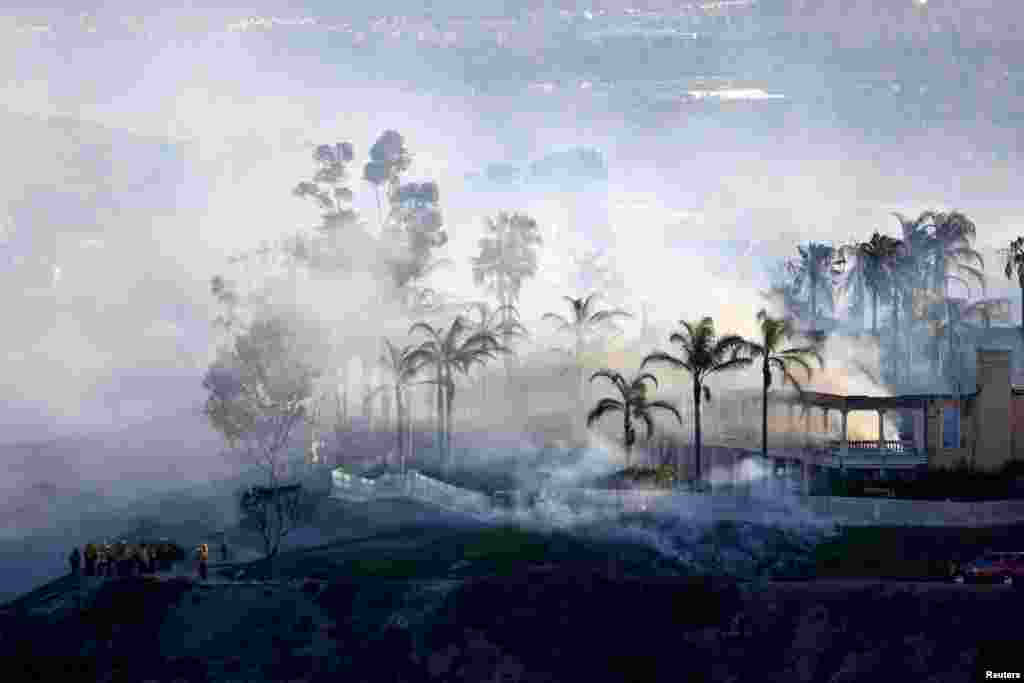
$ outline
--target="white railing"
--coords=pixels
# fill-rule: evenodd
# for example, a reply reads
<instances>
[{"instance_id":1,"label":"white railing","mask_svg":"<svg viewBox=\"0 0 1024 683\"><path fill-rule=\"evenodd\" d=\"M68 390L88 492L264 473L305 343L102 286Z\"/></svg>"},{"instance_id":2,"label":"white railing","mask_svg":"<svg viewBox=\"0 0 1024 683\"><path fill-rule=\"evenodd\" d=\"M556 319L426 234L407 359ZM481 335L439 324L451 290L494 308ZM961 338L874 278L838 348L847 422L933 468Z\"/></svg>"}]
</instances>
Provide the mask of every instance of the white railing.
<instances>
[{"instance_id":1,"label":"white railing","mask_svg":"<svg viewBox=\"0 0 1024 683\"><path fill-rule=\"evenodd\" d=\"M362 502L389 498L408 497L437 505L448 509L473 512L483 512L490 508L491 502L489 497L481 493L461 488L433 479L413 470L405 474L387 473L375 479L370 479L336 470L332 474L332 496L342 499Z\"/></svg>"}]
</instances>

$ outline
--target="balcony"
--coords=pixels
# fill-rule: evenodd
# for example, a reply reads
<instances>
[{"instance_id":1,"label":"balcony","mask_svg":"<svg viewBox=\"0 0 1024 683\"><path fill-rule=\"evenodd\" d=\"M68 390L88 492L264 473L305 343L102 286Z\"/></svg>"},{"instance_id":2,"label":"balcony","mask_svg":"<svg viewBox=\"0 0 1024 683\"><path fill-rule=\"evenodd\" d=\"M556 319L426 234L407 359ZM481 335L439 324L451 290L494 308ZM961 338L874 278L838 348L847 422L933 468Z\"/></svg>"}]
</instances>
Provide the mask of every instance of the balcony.
<instances>
[{"instance_id":1,"label":"balcony","mask_svg":"<svg viewBox=\"0 0 1024 683\"><path fill-rule=\"evenodd\" d=\"M861 468L868 469L904 469L927 465L928 461L927 453L917 449L913 441L905 440L886 440L882 442L875 440L857 440L848 442L845 457L842 451L842 443L837 440L830 440L825 449L819 451L811 462L829 467Z\"/></svg>"}]
</instances>

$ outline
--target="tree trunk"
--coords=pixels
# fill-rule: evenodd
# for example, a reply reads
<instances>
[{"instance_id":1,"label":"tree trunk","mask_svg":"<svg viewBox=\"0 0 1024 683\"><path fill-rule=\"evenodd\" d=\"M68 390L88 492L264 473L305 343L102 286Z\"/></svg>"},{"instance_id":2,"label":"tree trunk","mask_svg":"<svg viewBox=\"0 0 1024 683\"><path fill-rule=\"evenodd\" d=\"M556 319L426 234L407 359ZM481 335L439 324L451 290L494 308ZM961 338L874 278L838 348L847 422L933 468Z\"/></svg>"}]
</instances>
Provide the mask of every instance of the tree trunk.
<instances>
[{"instance_id":1,"label":"tree trunk","mask_svg":"<svg viewBox=\"0 0 1024 683\"><path fill-rule=\"evenodd\" d=\"M817 328L817 279L814 274L813 263L808 263L811 267L809 282L811 290L811 314L812 330L816 330Z\"/></svg>"},{"instance_id":2,"label":"tree trunk","mask_svg":"<svg viewBox=\"0 0 1024 683\"><path fill-rule=\"evenodd\" d=\"M693 388L694 408L694 444L695 466L695 479L699 487L702 479L701 472L701 436L702 432L701 423L701 385L699 381L695 379Z\"/></svg>"},{"instance_id":3,"label":"tree trunk","mask_svg":"<svg viewBox=\"0 0 1024 683\"><path fill-rule=\"evenodd\" d=\"M630 407L628 401L624 407L624 425L626 470L628 470L630 466L630 459L633 442L630 426L630 420L629 413Z\"/></svg>"},{"instance_id":4,"label":"tree trunk","mask_svg":"<svg viewBox=\"0 0 1024 683\"><path fill-rule=\"evenodd\" d=\"M453 418L454 388L451 386L446 386L446 409L445 444L446 456L453 465L453 453L452 448L453 434Z\"/></svg>"},{"instance_id":5,"label":"tree trunk","mask_svg":"<svg viewBox=\"0 0 1024 683\"><path fill-rule=\"evenodd\" d=\"M770 376L770 371L766 357L763 368L762 405L762 456L765 462L767 462L767 445L768 423L767 399Z\"/></svg>"},{"instance_id":6,"label":"tree trunk","mask_svg":"<svg viewBox=\"0 0 1024 683\"><path fill-rule=\"evenodd\" d=\"M443 392L444 390L441 366L438 366L436 377L437 383L435 397L436 411L437 415L436 432L436 443L438 456L442 464L444 463L444 444L443 440L444 434L444 401Z\"/></svg>"},{"instance_id":7,"label":"tree trunk","mask_svg":"<svg viewBox=\"0 0 1024 683\"><path fill-rule=\"evenodd\" d=\"M405 467L404 433L404 413L401 389L401 385L396 382L395 389L396 419L395 427L396 433L396 456L399 460L399 467L404 475Z\"/></svg>"},{"instance_id":8,"label":"tree trunk","mask_svg":"<svg viewBox=\"0 0 1024 683\"><path fill-rule=\"evenodd\" d=\"M878 337L877 324L878 293L877 288L876 288L872 288L872 335Z\"/></svg>"}]
</instances>

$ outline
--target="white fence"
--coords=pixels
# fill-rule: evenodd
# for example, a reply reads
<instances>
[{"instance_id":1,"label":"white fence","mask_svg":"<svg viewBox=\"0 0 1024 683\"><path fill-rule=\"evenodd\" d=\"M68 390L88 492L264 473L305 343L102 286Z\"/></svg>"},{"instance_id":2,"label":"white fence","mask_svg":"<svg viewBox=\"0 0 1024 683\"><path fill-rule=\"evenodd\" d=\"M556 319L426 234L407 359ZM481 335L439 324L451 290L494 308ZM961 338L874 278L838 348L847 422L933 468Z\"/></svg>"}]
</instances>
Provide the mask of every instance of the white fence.
<instances>
[{"instance_id":1,"label":"white fence","mask_svg":"<svg viewBox=\"0 0 1024 683\"><path fill-rule=\"evenodd\" d=\"M347 500L364 502L369 500L404 497L409 497L453 510L472 512L484 512L491 508L491 499L484 494L450 485L423 475L416 471L409 471L404 475L393 473L384 474L374 480L336 470L332 472L332 496Z\"/></svg>"},{"instance_id":2,"label":"white fence","mask_svg":"<svg viewBox=\"0 0 1024 683\"><path fill-rule=\"evenodd\" d=\"M810 496L787 494L701 494L668 490L617 490L574 488L544 490L536 492L512 491L493 499L481 493L453 486L412 471L405 475L385 474L373 480L335 470L332 474L333 485L332 496L355 501L401 497L409 497L453 510L477 513L486 512L499 498L507 504L528 507L542 501L564 504L571 509L595 508L607 511L638 511L669 506L714 519L759 520L812 519L852 526L886 525L893 526L955 526L976 527L1024 523L1024 500L988 501L975 503Z\"/></svg>"}]
</instances>

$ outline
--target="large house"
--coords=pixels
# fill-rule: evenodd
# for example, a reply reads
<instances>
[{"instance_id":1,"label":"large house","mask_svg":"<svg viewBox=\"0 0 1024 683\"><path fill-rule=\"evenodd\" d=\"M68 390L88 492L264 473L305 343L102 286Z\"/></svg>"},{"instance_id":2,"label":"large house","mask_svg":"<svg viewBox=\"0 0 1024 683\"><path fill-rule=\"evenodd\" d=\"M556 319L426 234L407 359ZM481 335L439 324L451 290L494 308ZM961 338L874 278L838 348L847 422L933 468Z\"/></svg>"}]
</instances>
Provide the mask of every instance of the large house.
<instances>
[{"instance_id":1,"label":"large house","mask_svg":"<svg viewBox=\"0 0 1024 683\"><path fill-rule=\"evenodd\" d=\"M1015 351L1021 343L1016 339L1002 348L975 347L969 375L971 388L958 395L947 393L924 393L889 396L859 396L809 392L786 399L791 405L802 409L806 427L806 447L799 452L798 463L808 476L823 468L865 471L885 476L894 472L931 468L951 468L963 463L980 470L996 470L1012 460L1024 457L1024 388L1013 385ZM850 440L847 417L854 411L871 411L877 415L880 429L887 415L897 414L910 417L899 421L911 429L901 429L900 439ZM839 418L839 438L821 438L829 429L837 413Z\"/></svg>"}]
</instances>

